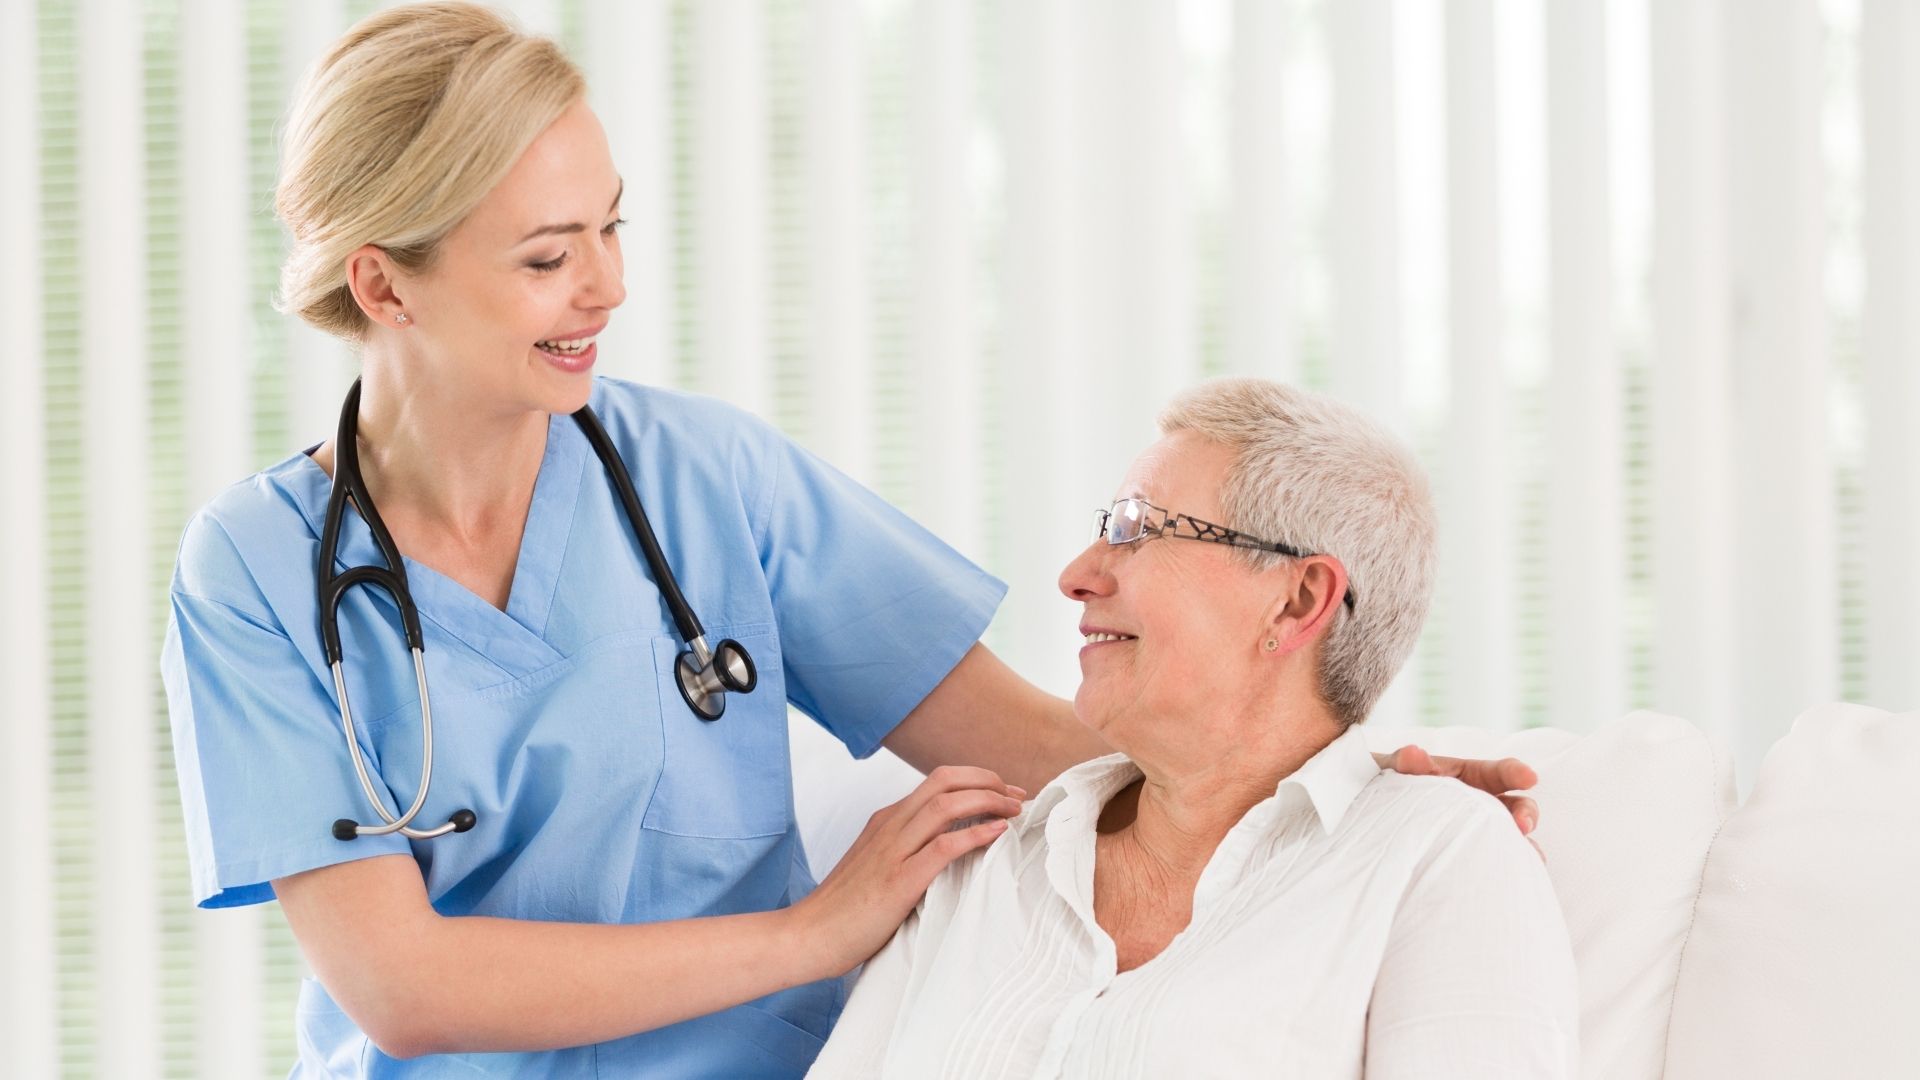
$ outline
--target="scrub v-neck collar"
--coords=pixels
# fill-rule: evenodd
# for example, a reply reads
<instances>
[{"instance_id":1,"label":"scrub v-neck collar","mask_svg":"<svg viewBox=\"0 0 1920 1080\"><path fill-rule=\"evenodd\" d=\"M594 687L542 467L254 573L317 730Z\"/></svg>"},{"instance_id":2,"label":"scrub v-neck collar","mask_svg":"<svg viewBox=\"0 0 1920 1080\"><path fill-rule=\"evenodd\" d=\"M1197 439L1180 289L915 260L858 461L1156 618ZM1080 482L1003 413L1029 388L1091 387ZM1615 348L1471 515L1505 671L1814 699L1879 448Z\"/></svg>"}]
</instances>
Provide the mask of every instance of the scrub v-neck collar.
<instances>
[{"instance_id":1,"label":"scrub v-neck collar","mask_svg":"<svg viewBox=\"0 0 1920 1080\"><path fill-rule=\"evenodd\" d=\"M552 414L516 562L507 608L503 611L454 580L403 555L407 581L420 615L509 675L524 675L563 657L544 637L578 500L584 465L594 457L570 415ZM290 479L297 483L297 503L317 538L322 531L332 478L304 451ZM345 516L336 554L336 573L357 565L385 565L361 515L350 510ZM382 589L367 588L397 614L397 607Z\"/></svg>"}]
</instances>

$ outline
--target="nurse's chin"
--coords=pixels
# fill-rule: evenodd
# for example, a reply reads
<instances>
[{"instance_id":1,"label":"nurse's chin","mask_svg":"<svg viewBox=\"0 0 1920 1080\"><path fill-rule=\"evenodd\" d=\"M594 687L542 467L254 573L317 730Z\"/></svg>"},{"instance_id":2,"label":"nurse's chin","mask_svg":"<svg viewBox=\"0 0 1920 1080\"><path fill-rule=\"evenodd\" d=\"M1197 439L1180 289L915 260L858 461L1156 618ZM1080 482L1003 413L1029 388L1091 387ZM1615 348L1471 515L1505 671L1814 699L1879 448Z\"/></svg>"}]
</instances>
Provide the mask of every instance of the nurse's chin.
<instances>
[{"instance_id":1,"label":"nurse's chin","mask_svg":"<svg viewBox=\"0 0 1920 1080\"><path fill-rule=\"evenodd\" d=\"M534 392L545 411L556 414L570 414L587 405L594 389L594 380L591 365L576 371L566 370L554 365L541 364L533 376L536 381Z\"/></svg>"}]
</instances>

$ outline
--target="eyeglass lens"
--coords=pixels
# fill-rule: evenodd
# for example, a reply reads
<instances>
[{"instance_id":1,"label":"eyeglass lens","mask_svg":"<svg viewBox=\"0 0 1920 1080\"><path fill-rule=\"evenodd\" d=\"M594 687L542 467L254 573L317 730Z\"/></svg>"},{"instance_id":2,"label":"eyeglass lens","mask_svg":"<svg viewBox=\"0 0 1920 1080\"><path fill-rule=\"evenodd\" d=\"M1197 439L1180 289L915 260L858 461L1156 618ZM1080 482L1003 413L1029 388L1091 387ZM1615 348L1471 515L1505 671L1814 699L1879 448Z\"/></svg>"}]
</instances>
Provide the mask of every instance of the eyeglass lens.
<instances>
[{"instance_id":1,"label":"eyeglass lens","mask_svg":"<svg viewBox=\"0 0 1920 1080\"><path fill-rule=\"evenodd\" d=\"M1114 502L1106 521L1107 543L1116 545L1138 541L1146 532L1149 509L1145 503L1136 499L1125 499Z\"/></svg>"}]
</instances>

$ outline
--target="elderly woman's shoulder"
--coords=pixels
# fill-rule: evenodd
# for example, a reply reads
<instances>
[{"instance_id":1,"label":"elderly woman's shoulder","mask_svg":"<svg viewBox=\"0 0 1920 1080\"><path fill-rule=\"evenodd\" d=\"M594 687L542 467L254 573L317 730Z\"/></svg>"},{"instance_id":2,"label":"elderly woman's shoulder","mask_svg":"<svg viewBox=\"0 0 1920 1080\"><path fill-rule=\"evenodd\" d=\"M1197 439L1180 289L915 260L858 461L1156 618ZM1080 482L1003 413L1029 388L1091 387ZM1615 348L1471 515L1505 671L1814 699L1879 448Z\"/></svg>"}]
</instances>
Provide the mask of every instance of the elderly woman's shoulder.
<instances>
[{"instance_id":1,"label":"elderly woman's shoulder","mask_svg":"<svg viewBox=\"0 0 1920 1080\"><path fill-rule=\"evenodd\" d=\"M1401 842L1428 849L1449 843L1467 840L1528 848L1504 806L1494 796L1449 777L1407 775L1385 769L1366 786L1355 800L1355 816L1390 830Z\"/></svg>"},{"instance_id":2,"label":"elderly woman's shoulder","mask_svg":"<svg viewBox=\"0 0 1920 1080\"><path fill-rule=\"evenodd\" d=\"M1421 813L1445 813L1462 814L1484 809L1501 810L1497 799L1483 791L1450 777L1425 775L1412 775L1384 769L1366 785L1357 801L1372 801Z\"/></svg>"},{"instance_id":3,"label":"elderly woman's shoulder","mask_svg":"<svg viewBox=\"0 0 1920 1080\"><path fill-rule=\"evenodd\" d=\"M935 906L952 906L979 881L1010 883L1018 887L1037 861L1044 858L1047 848L1046 824L1051 811L1060 800L1048 797L1052 792L1043 792L1041 796L1027 801L1020 814L1008 821L1008 829L987 846L967 853L950 862L936 878L925 900Z\"/></svg>"}]
</instances>

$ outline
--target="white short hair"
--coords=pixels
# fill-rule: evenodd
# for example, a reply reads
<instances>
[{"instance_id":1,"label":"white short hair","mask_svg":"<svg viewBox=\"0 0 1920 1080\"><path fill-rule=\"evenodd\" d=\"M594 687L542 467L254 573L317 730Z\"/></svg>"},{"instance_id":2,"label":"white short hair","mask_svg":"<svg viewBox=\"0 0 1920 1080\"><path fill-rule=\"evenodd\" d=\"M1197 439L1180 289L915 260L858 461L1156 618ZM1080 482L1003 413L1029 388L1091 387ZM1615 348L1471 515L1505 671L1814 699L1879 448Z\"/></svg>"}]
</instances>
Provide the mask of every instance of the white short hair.
<instances>
[{"instance_id":1,"label":"white short hair","mask_svg":"<svg viewBox=\"0 0 1920 1080\"><path fill-rule=\"evenodd\" d=\"M1409 447L1362 413L1328 396L1258 378L1226 378L1209 381L1178 395L1158 416L1162 433L1189 430L1228 447L1235 455L1219 497L1227 525L1258 538L1337 558L1347 570L1355 605L1350 613L1342 606L1324 639L1319 691L1344 726L1363 721L1413 649L1428 610L1435 567L1436 520L1427 477ZM1288 560L1280 555L1238 548L1255 567L1274 567Z\"/></svg>"}]
</instances>

